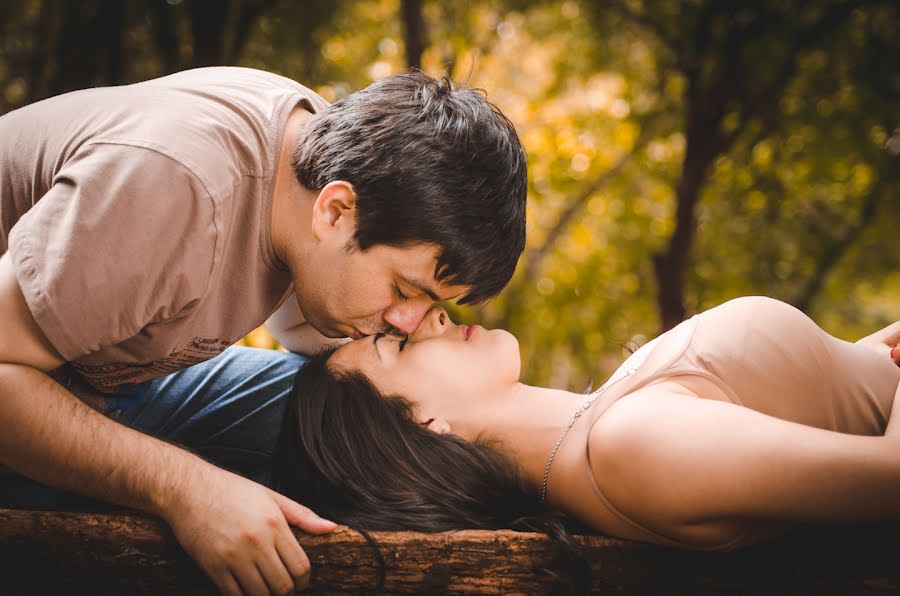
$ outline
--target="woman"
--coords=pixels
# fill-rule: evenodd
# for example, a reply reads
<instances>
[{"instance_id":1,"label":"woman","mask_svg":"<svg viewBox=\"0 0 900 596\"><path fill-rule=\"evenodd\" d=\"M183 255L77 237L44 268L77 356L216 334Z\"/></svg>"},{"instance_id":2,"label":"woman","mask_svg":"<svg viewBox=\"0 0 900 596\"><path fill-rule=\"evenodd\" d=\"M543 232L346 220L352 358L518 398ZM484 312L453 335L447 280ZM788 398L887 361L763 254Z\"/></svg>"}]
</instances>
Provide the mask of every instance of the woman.
<instances>
[{"instance_id":1,"label":"woman","mask_svg":"<svg viewBox=\"0 0 900 596\"><path fill-rule=\"evenodd\" d=\"M596 393L584 395L520 384L518 342L506 331L454 325L444 311L436 306L409 338L377 336L354 341L308 364L299 372L275 456L274 485L326 517L367 529L443 530L458 527L514 527L517 518L540 515L545 503L592 529L623 538L704 550L729 550L779 535L798 523L856 522L900 519L900 423L890 417L900 381L900 350L891 350L900 340L900 322L853 345L828 335L799 310L767 297L738 298L691 318L634 352Z\"/></svg>"}]
</instances>

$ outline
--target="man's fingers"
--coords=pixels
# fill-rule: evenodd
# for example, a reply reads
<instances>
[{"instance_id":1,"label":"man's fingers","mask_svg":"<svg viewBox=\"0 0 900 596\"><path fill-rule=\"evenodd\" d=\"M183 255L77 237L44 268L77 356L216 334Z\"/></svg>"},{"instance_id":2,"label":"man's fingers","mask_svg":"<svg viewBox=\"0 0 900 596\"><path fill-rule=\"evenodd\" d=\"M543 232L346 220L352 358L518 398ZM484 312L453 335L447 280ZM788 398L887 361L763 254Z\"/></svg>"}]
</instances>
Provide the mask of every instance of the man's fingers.
<instances>
[{"instance_id":1,"label":"man's fingers","mask_svg":"<svg viewBox=\"0 0 900 596\"><path fill-rule=\"evenodd\" d=\"M294 581L295 590L301 590L309 587L311 567L310 561L292 533L288 527L286 531L277 535L275 544L277 552L282 562L287 569Z\"/></svg>"},{"instance_id":2,"label":"man's fingers","mask_svg":"<svg viewBox=\"0 0 900 596\"><path fill-rule=\"evenodd\" d=\"M247 596L269 596L270 591L262 575L256 565L251 560L238 567L233 567L232 572L239 584L243 594Z\"/></svg>"},{"instance_id":3,"label":"man's fingers","mask_svg":"<svg viewBox=\"0 0 900 596\"><path fill-rule=\"evenodd\" d=\"M291 594L295 588L295 582L289 573L278 551L273 547L263 556L257 559L257 567L265 582L272 594L281 595Z\"/></svg>"},{"instance_id":4,"label":"man's fingers","mask_svg":"<svg viewBox=\"0 0 900 596\"><path fill-rule=\"evenodd\" d=\"M214 573L209 573L210 576L223 596L241 596L242 592L238 583L234 577L228 569L226 568Z\"/></svg>"},{"instance_id":5,"label":"man's fingers","mask_svg":"<svg viewBox=\"0 0 900 596\"><path fill-rule=\"evenodd\" d=\"M317 534L328 533L332 531L336 528L336 524L333 522L320 517L308 508L276 492L272 491L272 495L279 507L282 511L288 523L310 533Z\"/></svg>"}]
</instances>

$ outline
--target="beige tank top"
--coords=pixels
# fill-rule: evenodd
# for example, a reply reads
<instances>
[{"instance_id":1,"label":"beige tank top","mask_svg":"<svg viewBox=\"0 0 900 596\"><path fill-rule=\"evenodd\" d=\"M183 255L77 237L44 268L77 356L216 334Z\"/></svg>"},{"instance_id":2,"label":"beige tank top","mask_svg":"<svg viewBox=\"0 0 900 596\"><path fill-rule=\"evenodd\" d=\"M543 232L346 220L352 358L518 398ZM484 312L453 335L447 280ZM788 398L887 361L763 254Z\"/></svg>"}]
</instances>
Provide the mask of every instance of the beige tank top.
<instances>
[{"instance_id":1,"label":"beige tank top","mask_svg":"<svg viewBox=\"0 0 900 596\"><path fill-rule=\"evenodd\" d=\"M674 546L706 550L731 550L786 531L785 524L736 519L728 531L728 540L707 546L685 543L646 528L617 510L603 495L603 479L594 478L586 441L595 423L612 404L652 382L673 377L700 377L718 388L697 398L720 399L786 420L833 431L862 435L883 435L900 379L900 368L869 349L829 336L801 311L785 303L765 297L746 297L732 300L688 320L639 349L599 389L605 391L572 428L555 461L548 485L548 497L574 517L601 531Z\"/></svg>"}]
</instances>

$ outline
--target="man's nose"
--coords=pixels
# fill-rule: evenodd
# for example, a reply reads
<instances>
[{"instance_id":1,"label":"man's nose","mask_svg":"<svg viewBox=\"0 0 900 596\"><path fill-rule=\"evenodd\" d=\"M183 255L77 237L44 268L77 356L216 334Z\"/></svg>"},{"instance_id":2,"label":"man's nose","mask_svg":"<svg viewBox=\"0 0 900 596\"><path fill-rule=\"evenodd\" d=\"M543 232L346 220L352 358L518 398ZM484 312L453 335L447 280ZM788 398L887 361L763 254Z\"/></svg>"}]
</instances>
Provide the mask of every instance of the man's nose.
<instances>
[{"instance_id":1,"label":"man's nose","mask_svg":"<svg viewBox=\"0 0 900 596\"><path fill-rule=\"evenodd\" d=\"M383 317L384 321L401 332L408 335L414 332L430 309L434 302L428 297L423 296L415 298L399 304L394 304L385 311Z\"/></svg>"}]
</instances>

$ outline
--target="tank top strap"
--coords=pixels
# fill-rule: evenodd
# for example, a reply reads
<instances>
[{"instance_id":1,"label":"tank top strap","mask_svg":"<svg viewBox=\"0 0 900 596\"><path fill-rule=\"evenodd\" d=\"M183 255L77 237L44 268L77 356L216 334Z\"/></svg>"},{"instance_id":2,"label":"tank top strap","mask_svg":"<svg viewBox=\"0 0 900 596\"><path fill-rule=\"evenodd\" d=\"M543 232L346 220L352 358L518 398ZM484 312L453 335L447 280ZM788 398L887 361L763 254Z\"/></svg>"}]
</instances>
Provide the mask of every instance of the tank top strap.
<instances>
[{"instance_id":1,"label":"tank top strap","mask_svg":"<svg viewBox=\"0 0 900 596\"><path fill-rule=\"evenodd\" d=\"M623 397L667 374L678 362L689 348L698 320L696 316L683 322L662 336L649 351L642 355L637 352L631 356L638 356L637 360L630 363L631 357L623 365L625 371L620 370L605 384L608 388L585 414L587 428L585 438L589 437L595 423L610 406ZM601 502L606 509L626 524L652 538L658 543L671 546L684 547L684 543L654 531L636 522L620 511L607 499L598 485L592 471L588 442L586 439L583 455L584 472L596 498Z\"/></svg>"},{"instance_id":2,"label":"tank top strap","mask_svg":"<svg viewBox=\"0 0 900 596\"><path fill-rule=\"evenodd\" d=\"M646 347L651 348L642 354L640 350L631 355L599 390L605 392L590 407L584 414L589 434L596 421L609 407L619 399L667 374L689 348L699 318L695 316L678 325L655 340L655 345Z\"/></svg>"}]
</instances>

